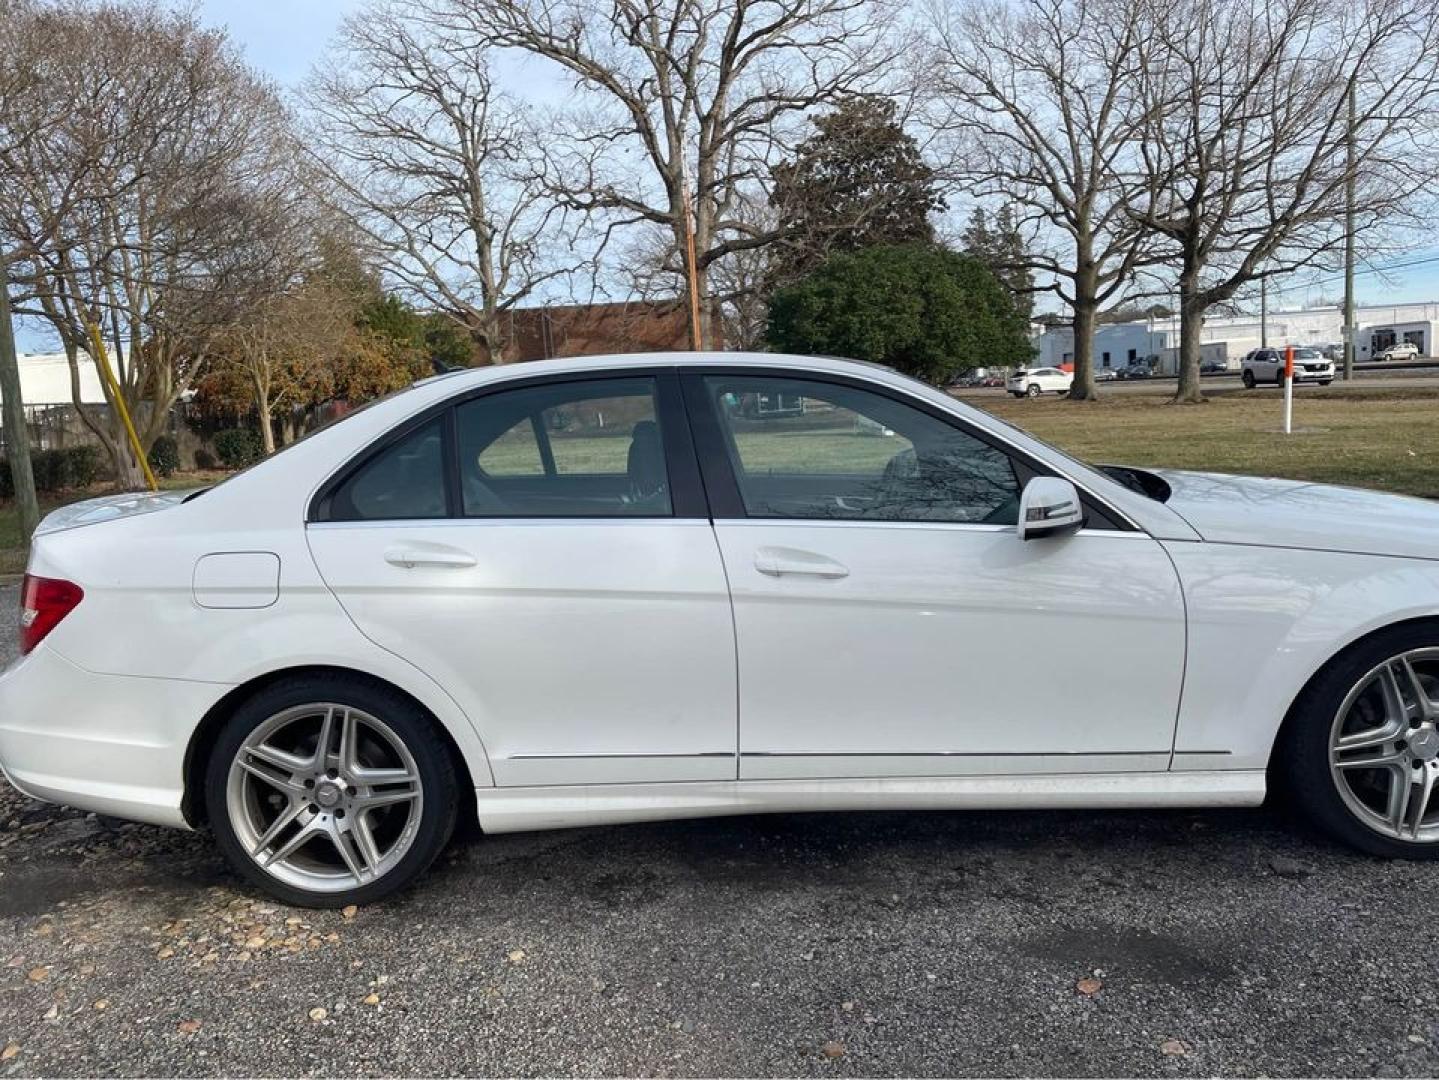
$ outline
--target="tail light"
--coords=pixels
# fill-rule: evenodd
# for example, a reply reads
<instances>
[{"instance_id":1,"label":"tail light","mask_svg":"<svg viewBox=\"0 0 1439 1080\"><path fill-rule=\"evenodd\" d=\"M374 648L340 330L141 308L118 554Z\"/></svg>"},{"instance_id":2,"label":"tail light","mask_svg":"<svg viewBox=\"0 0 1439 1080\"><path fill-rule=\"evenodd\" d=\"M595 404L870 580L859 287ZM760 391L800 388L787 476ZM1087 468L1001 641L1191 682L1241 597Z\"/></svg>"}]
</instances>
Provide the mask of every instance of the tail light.
<instances>
[{"instance_id":1,"label":"tail light","mask_svg":"<svg viewBox=\"0 0 1439 1080\"><path fill-rule=\"evenodd\" d=\"M20 651L22 655L28 654L83 600L84 592L79 586L69 581L26 575L23 585L20 618Z\"/></svg>"}]
</instances>

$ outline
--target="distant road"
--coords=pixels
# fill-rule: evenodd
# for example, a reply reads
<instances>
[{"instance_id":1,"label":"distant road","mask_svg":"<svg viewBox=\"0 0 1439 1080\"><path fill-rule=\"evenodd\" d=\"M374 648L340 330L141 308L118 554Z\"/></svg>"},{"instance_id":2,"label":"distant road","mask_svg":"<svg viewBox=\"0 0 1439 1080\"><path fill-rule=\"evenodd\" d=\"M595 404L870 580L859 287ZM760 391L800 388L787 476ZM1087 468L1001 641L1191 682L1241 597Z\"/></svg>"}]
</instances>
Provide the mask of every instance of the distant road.
<instances>
[{"instance_id":1,"label":"distant road","mask_svg":"<svg viewBox=\"0 0 1439 1080\"><path fill-rule=\"evenodd\" d=\"M1337 378L1329 388L1311 384L1295 384L1298 393L1323 393L1330 391L1358 389L1362 390L1427 389L1439 388L1439 362L1430 361L1415 365L1365 365L1356 370L1355 378L1347 384L1342 378ZM1142 394L1171 395L1177 382L1174 376L1135 380L1118 380L1098 384L1102 394ZM1203 376L1203 387L1206 393L1244 392L1239 375L1235 373ZM956 395L965 398L988 398L1005 396L1007 392L1000 388L966 388L956 391ZM1251 394L1277 394L1281 389L1270 384L1258 386Z\"/></svg>"}]
</instances>

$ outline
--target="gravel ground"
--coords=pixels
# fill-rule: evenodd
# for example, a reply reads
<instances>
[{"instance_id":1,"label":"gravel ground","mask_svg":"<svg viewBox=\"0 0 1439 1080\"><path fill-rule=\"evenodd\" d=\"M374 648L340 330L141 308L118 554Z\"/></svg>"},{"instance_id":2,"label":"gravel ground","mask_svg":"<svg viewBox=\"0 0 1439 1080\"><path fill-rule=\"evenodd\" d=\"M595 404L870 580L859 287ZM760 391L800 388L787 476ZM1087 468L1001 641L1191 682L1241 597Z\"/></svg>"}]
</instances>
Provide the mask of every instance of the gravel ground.
<instances>
[{"instance_id":1,"label":"gravel ground","mask_svg":"<svg viewBox=\"0 0 1439 1080\"><path fill-rule=\"evenodd\" d=\"M7 788L0 794L0 1075L368 1074L935 1075L1431 1075L1439 1071L1439 957L1433 913L1439 867L1367 860L1301 833L1268 812L811 815L737 819L458 840L425 881L399 900L350 914L305 912L262 901L227 873L205 837L115 822L31 802ZM0 625L13 625L15 589L0 587Z\"/></svg>"}]
</instances>

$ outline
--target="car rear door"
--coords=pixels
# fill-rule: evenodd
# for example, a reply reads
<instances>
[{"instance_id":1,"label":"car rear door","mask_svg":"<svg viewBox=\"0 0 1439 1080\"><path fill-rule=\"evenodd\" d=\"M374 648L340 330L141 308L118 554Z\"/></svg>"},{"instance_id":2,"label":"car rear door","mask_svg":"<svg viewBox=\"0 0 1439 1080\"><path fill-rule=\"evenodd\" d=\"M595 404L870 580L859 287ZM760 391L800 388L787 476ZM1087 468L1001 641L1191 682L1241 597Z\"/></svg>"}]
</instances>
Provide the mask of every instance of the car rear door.
<instances>
[{"instance_id":1,"label":"car rear door","mask_svg":"<svg viewBox=\"0 0 1439 1080\"><path fill-rule=\"evenodd\" d=\"M338 474L314 500L307 536L322 576L364 634L434 677L466 711L485 741L496 783L502 786L733 779L736 774L735 654L729 596L673 371L648 369L507 381L412 420Z\"/></svg>"},{"instance_id":2,"label":"car rear door","mask_svg":"<svg viewBox=\"0 0 1439 1080\"><path fill-rule=\"evenodd\" d=\"M1184 664L1184 611L1175 569L1155 539L1091 504L1089 526L1074 535L1024 542L1014 527L1022 482L1043 468L955 418L884 388L841 378L730 369L682 376L733 598L739 657L741 779L1048 772L1160 771L1168 768ZM753 404L765 397L783 397L795 406L787 416L765 416Z\"/></svg>"}]
</instances>

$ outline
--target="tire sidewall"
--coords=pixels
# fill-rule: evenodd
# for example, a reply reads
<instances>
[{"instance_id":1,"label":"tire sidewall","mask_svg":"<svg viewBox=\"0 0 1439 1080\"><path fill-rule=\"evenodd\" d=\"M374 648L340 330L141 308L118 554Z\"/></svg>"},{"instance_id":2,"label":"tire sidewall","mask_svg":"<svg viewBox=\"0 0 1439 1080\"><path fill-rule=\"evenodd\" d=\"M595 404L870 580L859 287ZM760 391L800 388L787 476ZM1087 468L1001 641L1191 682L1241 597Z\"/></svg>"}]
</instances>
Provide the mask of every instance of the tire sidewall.
<instances>
[{"instance_id":1,"label":"tire sidewall","mask_svg":"<svg viewBox=\"0 0 1439 1080\"><path fill-rule=\"evenodd\" d=\"M205 770L205 800L208 820L216 842L231 866L244 878L290 906L332 908L371 903L404 888L425 871L443 849L453 830L457 808L458 784L453 761L431 718L399 693L342 678L319 676L283 681L261 691L238 707L216 737ZM229 820L226 793L231 766L246 737L265 720L289 707L326 701L362 710L383 720L405 744L417 764L424 794L420 823L410 848L396 866L379 880L357 888L331 893L308 892L276 879L257 866L240 843Z\"/></svg>"}]
</instances>

